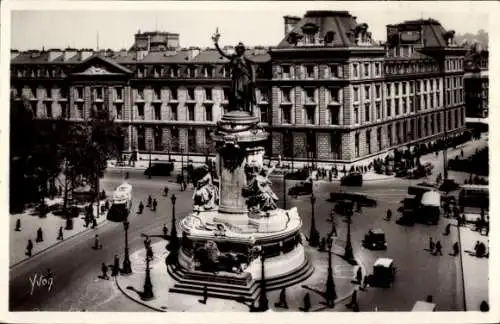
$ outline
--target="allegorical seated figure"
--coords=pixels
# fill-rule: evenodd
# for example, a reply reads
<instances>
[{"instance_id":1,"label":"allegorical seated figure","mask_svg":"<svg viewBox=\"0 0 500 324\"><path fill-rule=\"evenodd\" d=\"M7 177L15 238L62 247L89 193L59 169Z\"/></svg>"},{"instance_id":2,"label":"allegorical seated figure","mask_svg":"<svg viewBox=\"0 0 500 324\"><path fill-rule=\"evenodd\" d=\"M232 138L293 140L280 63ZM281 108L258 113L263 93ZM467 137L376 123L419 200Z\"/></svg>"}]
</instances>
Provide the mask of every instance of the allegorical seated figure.
<instances>
[{"instance_id":1,"label":"allegorical seated figure","mask_svg":"<svg viewBox=\"0 0 500 324\"><path fill-rule=\"evenodd\" d=\"M253 165L247 167L247 173L248 185L243 191L243 196L247 198L247 204L249 211L253 213L264 212L271 210L277 209L277 203L278 198L271 188L271 182L268 177L272 171L262 166Z\"/></svg>"},{"instance_id":2,"label":"allegorical seated figure","mask_svg":"<svg viewBox=\"0 0 500 324\"><path fill-rule=\"evenodd\" d=\"M196 183L196 188L193 194L194 205L193 209L197 211L201 211L212 210L218 205L219 201L219 194L218 187L213 184L211 175L209 169L207 165L204 165L198 169L193 173L198 174L198 179Z\"/></svg>"}]
</instances>

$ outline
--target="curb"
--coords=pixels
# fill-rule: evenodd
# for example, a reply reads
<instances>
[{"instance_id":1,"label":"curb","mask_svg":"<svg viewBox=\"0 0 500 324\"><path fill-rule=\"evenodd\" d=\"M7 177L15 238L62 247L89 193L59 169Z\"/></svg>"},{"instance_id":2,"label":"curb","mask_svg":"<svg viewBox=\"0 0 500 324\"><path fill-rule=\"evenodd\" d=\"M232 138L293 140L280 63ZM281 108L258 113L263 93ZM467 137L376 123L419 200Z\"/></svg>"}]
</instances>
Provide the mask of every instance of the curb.
<instances>
[{"instance_id":1,"label":"curb","mask_svg":"<svg viewBox=\"0 0 500 324\"><path fill-rule=\"evenodd\" d=\"M95 227L94 229L90 228L74 234L70 236L63 240L57 242L35 253L30 257L28 257L11 265L10 264L9 270L11 270L20 265L28 261L54 247L67 241L75 238L88 232L88 231L97 229L107 222L104 220Z\"/></svg>"},{"instance_id":2,"label":"curb","mask_svg":"<svg viewBox=\"0 0 500 324\"><path fill-rule=\"evenodd\" d=\"M118 276L115 276L115 283L118 288L123 295L124 295L129 299L145 307L158 312L167 312L166 310L157 308L149 305L139 300L132 298L129 294L128 295L120 285L118 281Z\"/></svg>"}]
</instances>

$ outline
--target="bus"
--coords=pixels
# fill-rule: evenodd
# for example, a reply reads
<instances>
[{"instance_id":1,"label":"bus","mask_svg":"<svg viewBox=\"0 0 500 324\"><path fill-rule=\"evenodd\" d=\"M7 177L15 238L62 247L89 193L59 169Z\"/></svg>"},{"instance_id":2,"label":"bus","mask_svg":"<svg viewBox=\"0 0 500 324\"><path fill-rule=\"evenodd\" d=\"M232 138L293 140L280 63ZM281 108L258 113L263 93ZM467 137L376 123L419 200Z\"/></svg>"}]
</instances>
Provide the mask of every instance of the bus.
<instances>
[{"instance_id":1,"label":"bus","mask_svg":"<svg viewBox=\"0 0 500 324\"><path fill-rule=\"evenodd\" d=\"M488 209L489 205L489 189L488 185L462 185L459 194L459 200L458 202L460 207L470 207L483 208Z\"/></svg>"},{"instance_id":2,"label":"bus","mask_svg":"<svg viewBox=\"0 0 500 324\"><path fill-rule=\"evenodd\" d=\"M107 217L108 220L116 222L122 222L127 219L129 214L132 207L132 186L126 182L123 182L113 193L111 206L108 212Z\"/></svg>"},{"instance_id":3,"label":"bus","mask_svg":"<svg viewBox=\"0 0 500 324\"><path fill-rule=\"evenodd\" d=\"M418 210L418 220L426 223L430 223L435 225L439 222L441 203L441 195L436 191L428 191L423 194L420 202L420 206Z\"/></svg>"}]
</instances>

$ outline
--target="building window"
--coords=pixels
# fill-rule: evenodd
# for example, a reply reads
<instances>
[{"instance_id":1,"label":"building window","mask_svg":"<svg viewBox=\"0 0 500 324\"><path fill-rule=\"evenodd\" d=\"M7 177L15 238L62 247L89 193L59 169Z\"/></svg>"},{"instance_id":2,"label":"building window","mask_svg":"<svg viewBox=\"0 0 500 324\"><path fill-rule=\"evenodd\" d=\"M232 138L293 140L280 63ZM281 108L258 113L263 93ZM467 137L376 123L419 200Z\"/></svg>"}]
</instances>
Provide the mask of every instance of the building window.
<instances>
[{"instance_id":1,"label":"building window","mask_svg":"<svg viewBox=\"0 0 500 324\"><path fill-rule=\"evenodd\" d=\"M179 70L177 67L172 67L170 70L170 75L173 79L174 78L178 77L179 73L178 74Z\"/></svg>"},{"instance_id":2,"label":"building window","mask_svg":"<svg viewBox=\"0 0 500 324\"><path fill-rule=\"evenodd\" d=\"M144 97L144 89L142 88L137 88L136 91L137 91L137 95L136 100L142 100Z\"/></svg>"},{"instance_id":3,"label":"building window","mask_svg":"<svg viewBox=\"0 0 500 324\"><path fill-rule=\"evenodd\" d=\"M174 120L172 121L178 120L178 105L171 105L170 108L170 120Z\"/></svg>"},{"instance_id":4,"label":"building window","mask_svg":"<svg viewBox=\"0 0 500 324\"><path fill-rule=\"evenodd\" d=\"M143 120L144 120L144 103L137 103L137 111L138 119Z\"/></svg>"},{"instance_id":5,"label":"building window","mask_svg":"<svg viewBox=\"0 0 500 324\"><path fill-rule=\"evenodd\" d=\"M212 105L209 105L205 106L205 117L206 121L213 121Z\"/></svg>"},{"instance_id":6,"label":"building window","mask_svg":"<svg viewBox=\"0 0 500 324\"><path fill-rule=\"evenodd\" d=\"M397 98L394 100L395 104L395 116L398 116L400 113L399 98Z\"/></svg>"},{"instance_id":7,"label":"building window","mask_svg":"<svg viewBox=\"0 0 500 324\"><path fill-rule=\"evenodd\" d=\"M410 81L409 84L409 93L412 94L414 93L414 81Z\"/></svg>"},{"instance_id":8,"label":"building window","mask_svg":"<svg viewBox=\"0 0 500 324\"><path fill-rule=\"evenodd\" d=\"M398 82L394 84L394 90L395 96L399 96L399 87L400 83Z\"/></svg>"},{"instance_id":9,"label":"building window","mask_svg":"<svg viewBox=\"0 0 500 324\"><path fill-rule=\"evenodd\" d=\"M387 97L390 97L391 95L391 83L387 83L386 86L386 93Z\"/></svg>"},{"instance_id":10,"label":"building window","mask_svg":"<svg viewBox=\"0 0 500 324\"><path fill-rule=\"evenodd\" d=\"M368 63L364 63L364 69L363 67L364 73L364 77L369 77L370 75L370 64Z\"/></svg>"},{"instance_id":11,"label":"building window","mask_svg":"<svg viewBox=\"0 0 500 324\"><path fill-rule=\"evenodd\" d=\"M291 101L291 88L281 88L281 102L284 103L290 103Z\"/></svg>"},{"instance_id":12,"label":"building window","mask_svg":"<svg viewBox=\"0 0 500 324\"><path fill-rule=\"evenodd\" d=\"M155 88L153 89L154 95L153 100L161 100L161 89L159 88Z\"/></svg>"},{"instance_id":13,"label":"building window","mask_svg":"<svg viewBox=\"0 0 500 324\"><path fill-rule=\"evenodd\" d=\"M353 87L354 101L355 102L359 102L360 100L359 88L357 87Z\"/></svg>"},{"instance_id":14,"label":"building window","mask_svg":"<svg viewBox=\"0 0 500 324\"><path fill-rule=\"evenodd\" d=\"M307 107L306 110L306 120L308 124L315 124L315 108L313 107Z\"/></svg>"},{"instance_id":15,"label":"building window","mask_svg":"<svg viewBox=\"0 0 500 324\"><path fill-rule=\"evenodd\" d=\"M330 124L333 125L339 125L340 117L339 115L340 111L339 107L331 107L329 108L330 116Z\"/></svg>"},{"instance_id":16,"label":"building window","mask_svg":"<svg viewBox=\"0 0 500 324\"><path fill-rule=\"evenodd\" d=\"M311 104L316 103L315 94L315 89L313 88L306 88L305 87L306 103Z\"/></svg>"},{"instance_id":17,"label":"building window","mask_svg":"<svg viewBox=\"0 0 500 324\"><path fill-rule=\"evenodd\" d=\"M212 131L208 129L206 129L205 132L205 145L207 150L210 151L212 147L213 143L212 135Z\"/></svg>"},{"instance_id":18,"label":"building window","mask_svg":"<svg viewBox=\"0 0 500 324\"><path fill-rule=\"evenodd\" d=\"M388 137L388 141L389 147L392 147L393 145L393 141L392 126L390 123L387 127Z\"/></svg>"},{"instance_id":19,"label":"building window","mask_svg":"<svg viewBox=\"0 0 500 324\"><path fill-rule=\"evenodd\" d=\"M187 88L186 91L186 100L190 101L194 101L195 99L195 93L194 88Z\"/></svg>"},{"instance_id":20,"label":"building window","mask_svg":"<svg viewBox=\"0 0 500 324\"><path fill-rule=\"evenodd\" d=\"M387 113L386 112L387 117L391 117L392 113L391 99L387 99L386 101L386 105Z\"/></svg>"},{"instance_id":21,"label":"building window","mask_svg":"<svg viewBox=\"0 0 500 324\"><path fill-rule=\"evenodd\" d=\"M381 74L380 63L375 63L375 76L380 76Z\"/></svg>"},{"instance_id":22,"label":"building window","mask_svg":"<svg viewBox=\"0 0 500 324\"><path fill-rule=\"evenodd\" d=\"M315 75L315 71L314 73L315 68L314 65L307 65L305 66L306 78L309 79L314 79Z\"/></svg>"},{"instance_id":23,"label":"building window","mask_svg":"<svg viewBox=\"0 0 500 324\"><path fill-rule=\"evenodd\" d=\"M355 63L352 65L353 69L353 78L359 78L359 65L356 63Z\"/></svg>"},{"instance_id":24,"label":"building window","mask_svg":"<svg viewBox=\"0 0 500 324\"><path fill-rule=\"evenodd\" d=\"M376 99L380 99L381 97L381 86L379 85L375 85L375 91Z\"/></svg>"},{"instance_id":25,"label":"building window","mask_svg":"<svg viewBox=\"0 0 500 324\"><path fill-rule=\"evenodd\" d=\"M78 87L74 89L76 90L76 91L75 95L76 99L81 99L79 100L83 99L83 87ZM36 96L36 89L34 92L32 89L32 93L35 98Z\"/></svg>"},{"instance_id":26,"label":"building window","mask_svg":"<svg viewBox=\"0 0 500 324\"><path fill-rule=\"evenodd\" d=\"M376 110L376 116L377 120L381 119L381 104L380 102L376 102L375 104Z\"/></svg>"},{"instance_id":27,"label":"building window","mask_svg":"<svg viewBox=\"0 0 500 324\"><path fill-rule=\"evenodd\" d=\"M316 44L316 33L309 32L305 32L307 33L304 33L304 44L307 45L312 45Z\"/></svg>"},{"instance_id":28,"label":"building window","mask_svg":"<svg viewBox=\"0 0 500 324\"><path fill-rule=\"evenodd\" d=\"M146 149L145 140L145 129L142 127L141 127L137 129L137 136L138 146L138 150L143 151L147 150Z\"/></svg>"},{"instance_id":29,"label":"building window","mask_svg":"<svg viewBox=\"0 0 500 324\"><path fill-rule=\"evenodd\" d=\"M376 133L377 141L378 151L381 151L382 149L382 134L381 129L379 126L377 129L377 135Z\"/></svg>"},{"instance_id":30,"label":"building window","mask_svg":"<svg viewBox=\"0 0 500 324\"><path fill-rule=\"evenodd\" d=\"M77 116L75 117L80 118L84 118L84 103L82 102L78 102L74 104L76 105ZM34 111L35 113L35 117L36 115L36 111Z\"/></svg>"},{"instance_id":31,"label":"building window","mask_svg":"<svg viewBox=\"0 0 500 324\"><path fill-rule=\"evenodd\" d=\"M179 136L179 130L177 129L171 129L170 132L170 143L169 141L170 150L174 152L179 152L180 145Z\"/></svg>"},{"instance_id":32,"label":"building window","mask_svg":"<svg viewBox=\"0 0 500 324\"><path fill-rule=\"evenodd\" d=\"M205 100L207 101L211 101L212 99L212 89L210 88L206 88L205 91Z\"/></svg>"},{"instance_id":33,"label":"building window","mask_svg":"<svg viewBox=\"0 0 500 324\"><path fill-rule=\"evenodd\" d=\"M365 105L365 122L369 122L370 120L370 105L371 104L367 103Z\"/></svg>"},{"instance_id":34,"label":"building window","mask_svg":"<svg viewBox=\"0 0 500 324\"><path fill-rule=\"evenodd\" d=\"M189 67L188 70L188 77L193 78L195 78L197 75L197 71L196 67Z\"/></svg>"},{"instance_id":35,"label":"building window","mask_svg":"<svg viewBox=\"0 0 500 324\"><path fill-rule=\"evenodd\" d=\"M330 75L331 78L339 78L340 76L340 65L336 65L338 64L334 65L330 65L329 67Z\"/></svg>"},{"instance_id":36,"label":"building window","mask_svg":"<svg viewBox=\"0 0 500 324\"><path fill-rule=\"evenodd\" d=\"M195 106L194 104L190 104L187 106L188 116L188 120L190 121L194 121L195 119L195 111L194 111Z\"/></svg>"},{"instance_id":37,"label":"building window","mask_svg":"<svg viewBox=\"0 0 500 324\"><path fill-rule=\"evenodd\" d=\"M213 67L211 66L206 66L204 69L204 73L205 77L210 78L214 77L213 76Z\"/></svg>"},{"instance_id":38,"label":"building window","mask_svg":"<svg viewBox=\"0 0 500 324\"><path fill-rule=\"evenodd\" d=\"M431 94L429 97L429 102L430 100L429 106L431 109L434 108L434 96Z\"/></svg>"},{"instance_id":39,"label":"building window","mask_svg":"<svg viewBox=\"0 0 500 324\"><path fill-rule=\"evenodd\" d=\"M365 137L366 141L366 145L368 154L371 154L372 153L371 144L371 132L372 131L368 130L366 132L366 139Z\"/></svg>"},{"instance_id":40,"label":"building window","mask_svg":"<svg viewBox=\"0 0 500 324\"><path fill-rule=\"evenodd\" d=\"M269 100L269 94L267 89L263 88L261 88L260 90L259 88L260 97L260 101L263 102L268 102Z\"/></svg>"},{"instance_id":41,"label":"building window","mask_svg":"<svg viewBox=\"0 0 500 324\"><path fill-rule=\"evenodd\" d=\"M162 151L162 132L160 128L156 128L153 130L154 136L154 150L160 152L158 151Z\"/></svg>"},{"instance_id":42,"label":"building window","mask_svg":"<svg viewBox=\"0 0 500 324\"><path fill-rule=\"evenodd\" d=\"M407 112L407 103L406 98L402 98L401 101L402 102L403 114L406 114Z\"/></svg>"},{"instance_id":43,"label":"building window","mask_svg":"<svg viewBox=\"0 0 500 324\"><path fill-rule=\"evenodd\" d=\"M185 132L187 132L187 138L188 152L196 152L196 146L195 133L193 130L189 130L189 129Z\"/></svg>"},{"instance_id":44,"label":"building window","mask_svg":"<svg viewBox=\"0 0 500 324\"><path fill-rule=\"evenodd\" d=\"M162 119L161 114L161 104L155 104L153 105L154 113L154 119L156 120L160 120Z\"/></svg>"},{"instance_id":45,"label":"building window","mask_svg":"<svg viewBox=\"0 0 500 324\"><path fill-rule=\"evenodd\" d=\"M395 125L395 131L396 143L397 145L401 143L400 130L400 124L398 121Z\"/></svg>"},{"instance_id":46,"label":"building window","mask_svg":"<svg viewBox=\"0 0 500 324\"><path fill-rule=\"evenodd\" d=\"M366 86L364 87L365 95L365 100L369 100L370 98L370 86Z\"/></svg>"},{"instance_id":47,"label":"building window","mask_svg":"<svg viewBox=\"0 0 500 324\"><path fill-rule=\"evenodd\" d=\"M269 123L270 116L268 110L269 110L269 106L266 104L262 105L260 105L261 122Z\"/></svg>"},{"instance_id":48,"label":"building window","mask_svg":"<svg viewBox=\"0 0 500 324\"><path fill-rule=\"evenodd\" d=\"M52 118L53 116L52 112L52 108L51 103L46 102L44 103L45 113L47 118Z\"/></svg>"},{"instance_id":49,"label":"building window","mask_svg":"<svg viewBox=\"0 0 500 324\"><path fill-rule=\"evenodd\" d=\"M340 89L336 88L331 88L329 89L330 103L340 103Z\"/></svg>"},{"instance_id":50,"label":"building window","mask_svg":"<svg viewBox=\"0 0 500 324\"><path fill-rule=\"evenodd\" d=\"M341 159L341 149L342 145L341 142L341 138L338 134L332 133L330 135L330 139L332 158L335 159Z\"/></svg>"},{"instance_id":51,"label":"building window","mask_svg":"<svg viewBox=\"0 0 500 324\"><path fill-rule=\"evenodd\" d=\"M120 120L123 119L123 104L121 103L116 103L115 106L116 115L116 119Z\"/></svg>"},{"instance_id":52,"label":"building window","mask_svg":"<svg viewBox=\"0 0 500 324\"><path fill-rule=\"evenodd\" d=\"M289 107L283 107L282 110L282 123L287 124L291 124L291 108Z\"/></svg>"},{"instance_id":53,"label":"building window","mask_svg":"<svg viewBox=\"0 0 500 324\"><path fill-rule=\"evenodd\" d=\"M170 98L171 100L176 101L178 100L178 89L176 88L172 88L170 92Z\"/></svg>"},{"instance_id":54,"label":"building window","mask_svg":"<svg viewBox=\"0 0 500 324\"><path fill-rule=\"evenodd\" d=\"M64 120L65 119L69 118L68 103L66 102L60 102L61 116Z\"/></svg>"},{"instance_id":55,"label":"building window","mask_svg":"<svg viewBox=\"0 0 500 324\"><path fill-rule=\"evenodd\" d=\"M357 132L355 135L355 156L356 158L360 156L359 138L359 134Z\"/></svg>"},{"instance_id":56,"label":"building window","mask_svg":"<svg viewBox=\"0 0 500 324\"><path fill-rule=\"evenodd\" d=\"M354 110L355 124L359 124L359 105L354 105Z\"/></svg>"},{"instance_id":57,"label":"building window","mask_svg":"<svg viewBox=\"0 0 500 324\"><path fill-rule=\"evenodd\" d=\"M117 87L115 88L116 94L116 100L123 100L123 88L121 87Z\"/></svg>"},{"instance_id":58,"label":"building window","mask_svg":"<svg viewBox=\"0 0 500 324\"><path fill-rule=\"evenodd\" d=\"M291 75L290 74L291 66L289 65L284 65L281 67L282 73L282 78L285 79L289 79Z\"/></svg>"}]
</instances>

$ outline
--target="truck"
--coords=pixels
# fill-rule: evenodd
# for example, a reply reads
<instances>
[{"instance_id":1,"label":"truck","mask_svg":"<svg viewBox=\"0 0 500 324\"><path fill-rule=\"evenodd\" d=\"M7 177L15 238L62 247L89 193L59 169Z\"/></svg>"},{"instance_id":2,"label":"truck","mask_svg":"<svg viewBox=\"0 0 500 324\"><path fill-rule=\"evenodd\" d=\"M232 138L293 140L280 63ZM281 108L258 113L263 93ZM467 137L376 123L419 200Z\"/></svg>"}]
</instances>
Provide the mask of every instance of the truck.
<instances>
[{"instance_id":1,"label":"truck","mask_svg":"<svg viewBox=\"0 0 500 324\"><path fill-rule=\"evenodd\" d=\"M132 207L132 186L126 182L125 182L118 186L112 195L112 200L110 208L107 215L107 219L111 221L120 222L125 221L128 217L129 214Z\"/></svg>"}]
</instances>

